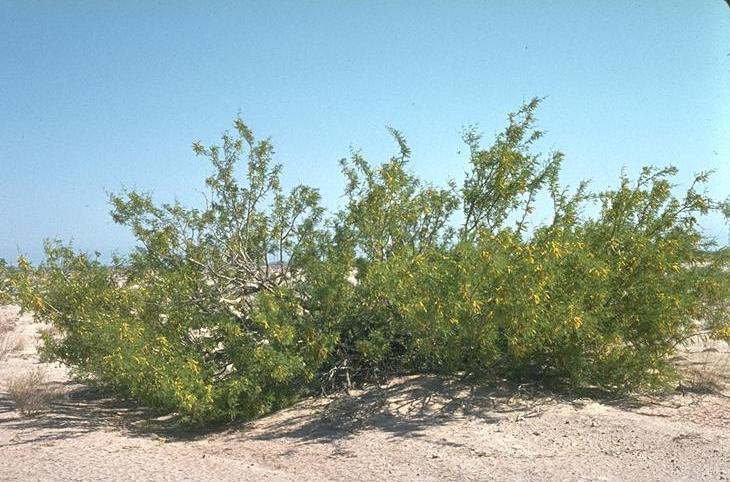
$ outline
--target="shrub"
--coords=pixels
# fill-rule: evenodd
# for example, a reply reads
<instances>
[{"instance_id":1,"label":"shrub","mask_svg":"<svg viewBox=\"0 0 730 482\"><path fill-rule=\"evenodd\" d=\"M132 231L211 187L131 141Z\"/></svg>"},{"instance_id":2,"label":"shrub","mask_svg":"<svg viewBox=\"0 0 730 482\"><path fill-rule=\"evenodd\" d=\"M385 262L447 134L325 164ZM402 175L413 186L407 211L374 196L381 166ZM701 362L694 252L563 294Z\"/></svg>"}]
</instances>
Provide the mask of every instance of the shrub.
<instances>
[{"instance_id":1,"label":"shrub","mask_svg":"<svg viewBox=\"0 0 730 482\"><path fill-rule=\"evenodd\" d=\"M407 169L411 152L401 132L391 129L399 153L380 166L371 166L358 152L341 164L346 183L346 205L326 218L315 189L300 185L288 193L282 191L270 141L257 141L243 121L235 121L235 135L224 133L222 147L193 144L194 152L209 159L214 171L206 182L211 194L203 209L187 208L176 203L157 205L150 196L133 191L111 196L113 220L130 228L139 242L135 252L108 265L57 241L46 244L47 259L36 268L22 258L10 282L13 296L61 334L44 338L44 356L69 364L76 374L160 409L179 412L191 423L254 417L287 404L319 383L361 382L404 371L464 373L483 379L535 379L567 386L593 385L616 391L661 387L675 375L667 361L677 345L698 332L718 338L730 339L728 252L715 250L701 235L696 220L708 211L723 208L700 191L709 174L701 173L683 197L675 197L671 180L677 169L645 168L635 181L622 174L618 188L592 194L584 182L571 192L559 184L562 153L545 156L532 152L542 133L534 127L537 98L510 116L507 128L485 149L477 132L465 133L471 166L461 187L450 181L444 188L425 184ZM537 199L553 200L549 223L534 224ZM233 169L244 157L248 163L243 185L237 181ZM582 214L591 202L600 210L595 217Z\"/></svg>"},{"instance_id":2,"label":"shrub","mask_svg":"<svg viewBox=\"0 0 730 482\"><path fill-rule=\"evenodd\" d=\"M16 409L22 414L26 416L35 416L47 410L55 397L55 392L47 387L46 380L46 376L42 369L35 369L22 376L9 380L7 387L8 394L15 404Z\"/></svg>"},{"instance_id":3,"label":"shrub","mask_svg":"<svg viewBox=\"0 0 730 482\"><path fill-rule=\"evenodd\" d=\"M126 260L116 259L111 267L57 242L46 244L47 259L36 270L21 258L16 289L24 307L61 330L61 338L44 338L44 355L68 363L78 375L161 409L181 412L189 422L256 416L290 402L311 380L328 349L329 337L302 308L302 297L293 275L307 261L312 245L321 236L319 196L315 190L301 185L286 195L279 185L279 166L271 166L272 147L268 141L256 141L244 123L236 121L236 136L224 134L222 148L194 144L195 153L210 158L215 173L205 181L212 194L205 209L188 209L178 204L155 205L149 196L132 191L111 196L113 220L132 229L140 245ZM248 156L247 186L240 186L232 174L235 163L243 156Z\"/></svg>"},{"instance_id":4,"label":"shrub","mask_svg":"<svg viewBox=\"0 0 730 482\"><path fill-rule=\"evenodd\" d=\"M0 361L2 361L8 357L11 353L19 351L23 349L23 340L15 332L15 327L12 321L8 320L0 320Z\"/></svg>"},{"instance_id":5,"label":"shrub","mask_svg":"<svg viewBox=\"0 0 730 482\"><path fill-rule=\"evenodd\" d=\"M24 346L22 340L16 334L9 330L7 331L0 327L0 361L4 360L11 354L22 350Z\"/></svg>"},{"instance_id":6,"label":"shrub","mask_svg":"<svg viewBox=\"0 0 730 482\"><path fill-rule=\"evenodd\" d=\"M7 263L6 259L0 258L0 304L5 304L9 303L13 301L11 281L12 275L14 271Z\"/></svg>"}]
</instances>

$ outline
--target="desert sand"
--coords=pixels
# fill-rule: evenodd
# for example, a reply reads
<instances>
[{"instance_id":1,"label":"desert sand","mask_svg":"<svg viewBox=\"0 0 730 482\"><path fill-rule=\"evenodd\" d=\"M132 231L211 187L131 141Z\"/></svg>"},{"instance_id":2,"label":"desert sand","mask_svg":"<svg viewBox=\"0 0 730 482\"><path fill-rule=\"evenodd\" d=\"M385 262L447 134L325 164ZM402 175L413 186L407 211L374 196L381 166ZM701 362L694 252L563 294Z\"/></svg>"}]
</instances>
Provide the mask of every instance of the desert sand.
<instances>
[{"instance_id":1,"label":"desert sand","mask_svg":"<svg viewBox=\"0 0 730 482\"><path fill-rule=\"evenodd\" d=\"M575 398L525 386L508 388L471 387L462 382L429 376L402 377L384 385L337 396L308 399L291 408L250 423L231 425L204 432L183 431L169 417L158 417L131 403L106 397L88 387L71 381L64 366L40 363L35 349L38 326L26 315L19 317L17 307L0 307L0 323L20 342L0 363L0 480L418 480L725 480L730 474L730 399L726 384L730 369L728 345L696 343L677 358L690 377L682 390L667 395L637 399ZM9 381L40 368L48 379L43 389L54 395L47 411L34 416L22 416L7 391Z\"/></svg>"}]
</instances>

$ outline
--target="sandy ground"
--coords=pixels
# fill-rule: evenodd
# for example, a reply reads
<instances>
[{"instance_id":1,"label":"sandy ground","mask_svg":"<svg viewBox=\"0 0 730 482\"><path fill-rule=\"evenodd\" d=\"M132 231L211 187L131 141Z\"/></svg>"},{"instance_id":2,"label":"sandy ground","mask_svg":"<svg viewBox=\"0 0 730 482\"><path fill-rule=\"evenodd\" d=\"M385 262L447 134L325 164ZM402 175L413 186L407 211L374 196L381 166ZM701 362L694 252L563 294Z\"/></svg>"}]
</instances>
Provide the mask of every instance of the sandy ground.
<instances>
[{"instance_id":1,"label":"sandy ground","mask_svg":"<svg viewBox=\"0 0 730 482\"><path fill-rule=\"evenodd\" d=\"M12 307L0 307L0 320L22 344L0 363L0 480L530 480L726 480L730 475L730 399L723 387L730 372L730 354L726 345L695 345L678 360L690 373L690 388L707 388L657 398L629 401L575 399L531 392L528 388L506 389L473 388L456 381L424 376L408 377L346 396L306 400L292 408L257 421L204 433L181 432L164 419L154 419L139 407L103 397L86 387L70 382L63 367L39 363L35 351L37 326ZM49 410L38 417L21 417L7 392L8 381L38 367L48 375L46 389L57 393Z\"/></svg>"}]
</instances>

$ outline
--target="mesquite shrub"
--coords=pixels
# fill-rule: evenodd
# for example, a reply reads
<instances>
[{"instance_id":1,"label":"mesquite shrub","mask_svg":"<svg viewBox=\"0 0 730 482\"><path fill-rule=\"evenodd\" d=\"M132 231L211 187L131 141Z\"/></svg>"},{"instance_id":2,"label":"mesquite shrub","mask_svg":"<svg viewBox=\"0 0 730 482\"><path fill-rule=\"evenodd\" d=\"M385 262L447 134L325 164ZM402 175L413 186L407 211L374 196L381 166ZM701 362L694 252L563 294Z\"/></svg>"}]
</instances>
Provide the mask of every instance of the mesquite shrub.
<instances>
[{"instance_id":1,"label":"mesquite shrub","mask_svg":"<svg viewBox=\"0 0 730 482\"><path fill-rule=\"evenodd\" d=\"M346 204L330 216L322 208L317 190L301 185L286 193L279 183L280 167L272 163L273 149L268 140L257 140L242 120L235 120L235 134L225 133L220 146L192 145L195 152L212 163L205 206L193 209L177 204L157 204L148 195L132 191L110 196L113 220L130 228L139 242L133 253L107 264L58 242L46 243L47 260L35 267L21 258L4 291L57 330L44 336L43 355L71 366L76 375L161 410L179 413L190 423L255 417L291 403L299 394L415 371L470 375L479 380L534 379L564 387L594 386L616 391L666 386L676 374L667 362L678 345L696 334L730 340L728 253L704 239L696 223L702 214L729 208L706 197L701 189L709 174L701 172L685 195L677 197L671 181L677 169L644 168L634 181L622 173L617 189L591 193L586 182L571 191L559 183L562 154L541 155L533 150L542 133L534 126L537 98L509 116L507 128L486 148L475 130L463 135L470 154L470 168L462 185L451 182L441 188L422 183L408 168L410 151L402 133L391 129L399 153L382 165L370 165L358 152L342 162ZM538 199L551 199L553 208L537 215ZM596 216L583 214L588 203L598 207ZM243 183L233 172L244 161Z\"/></svg>"}]
</instances>

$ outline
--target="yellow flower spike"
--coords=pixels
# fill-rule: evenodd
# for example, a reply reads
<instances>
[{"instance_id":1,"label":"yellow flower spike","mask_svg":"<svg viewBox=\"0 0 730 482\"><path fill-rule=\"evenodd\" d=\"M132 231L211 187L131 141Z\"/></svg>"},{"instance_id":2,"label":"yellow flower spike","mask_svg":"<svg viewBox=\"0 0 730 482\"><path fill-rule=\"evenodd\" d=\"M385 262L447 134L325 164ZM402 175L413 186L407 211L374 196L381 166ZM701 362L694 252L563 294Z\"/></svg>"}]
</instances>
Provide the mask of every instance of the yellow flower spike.
<instances>
[{"instance_id":1,"label":"yellow flower spike","mask_svg":"<svg viewBox=\"0 0 730 482\"><path fill-rule=\"evenodd\" d=\"M730 326L728 326L717 330L713 335L714 337L725 340L730 340Z\"/></svg>"},{"instance_id":2,"label":"yellow flower spike","mask_svg":"<svg viewBox=\"0 0 730 482\"><path fill-rule=\"evenodd\" d=\"M552 241L550 243L551 247L551 251L553 255L557 258L559 258L562 256L562 252L560 246L556 243Z\"/></svg>"},{"instance_id":3,"label":"yellow flower spike","mask_svg":"<svg viewBox=\"0 0 730 482\"><path fill-rule=\"evenodd\" d=\"M582 326L583 322L582 318L579 316L575 316L572 321L575 328L578 329Z\"/></svg>"},{"instance_id":4,"label":"yellow flower spike","mask_svg":"<svg viewBox=\"0 0 730 482\"><path fill-rule=\"evenodd\" d=\"M21 255L18 259L18 267L23 270L26 270L30 268L30 264L26 257L22 256Z\"/></svg>"}]
</instances>

